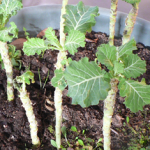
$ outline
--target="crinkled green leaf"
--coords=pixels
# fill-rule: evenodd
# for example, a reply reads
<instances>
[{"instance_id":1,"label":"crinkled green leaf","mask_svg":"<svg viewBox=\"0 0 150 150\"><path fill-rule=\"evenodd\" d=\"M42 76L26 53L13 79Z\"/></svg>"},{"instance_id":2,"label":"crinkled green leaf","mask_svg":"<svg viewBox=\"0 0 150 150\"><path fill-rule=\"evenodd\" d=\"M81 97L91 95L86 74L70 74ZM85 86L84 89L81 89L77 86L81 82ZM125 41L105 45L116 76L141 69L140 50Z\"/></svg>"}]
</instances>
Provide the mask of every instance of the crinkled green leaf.
<instances>
[{"instance_id":1,"label":"crinkled green leaf","mask_svg":"<svg viewBox=\"0 0 150 150\"><path fill-rule=\"evenodd\" d=\"M48 46L46 46L43 39L37 38L30 38L32 39L28 39L25 43L24 41L23 49L24 53L28 56L33 55L35 55L36 52L38 55L45 51L47 48L48 50Z\"/></svg>"},{"instance_id":2,"label":"crinkled green leaf","mask_svg":"<svg viewBox=\"0 0 150 150\"><path fill-rule=\"evenodd\" d=\"M111 70L111 68L112 70L114 66L113 63L116 59L116 51L117 53L116 48L115 46L111 46L108 44L102 44L102 45L98 47L97 57L99 62L107 66L107 68Z\"/></svg>"},{"instance_id":3,"label":"crinkled green leaf","mask_svg":"<svg viewBox=\"0 0 150 150\"><path fill-rule=\"evenodd\" d=\"M65 33L69 32L71 30L76 30L80 31L84 33L86 33L86 31L89 31L90 32L92 28L92 26L94 26L96 22L95 19L95 17L99 15L98 13L99 9L98 7L92 7L84 6L83 2L80 1L76 6L71 5L67 5L66 8L66 13L63 17L65 18Z\"/></svg>"},{"instance_id":4,"label":"crinkled green leaf","mask_svg":"<svg viewBox=\"0 0 150 150\"><path fill-rule=\"evenodd\" d=\"M114 63L114 68L113 68L115 76L117 74L122 74L124 71L124 64L120 62L116 61L112 63Z\"/></svg>"},{"instance_id":5,"label":"crinkled green leaf","mask_svg":"<svg viewBox=\"0 0 150 150\"><path fill-rule=\"evenodd\" d=\"M139 56L134 54L130 54L128 57L124 57L122 60L124 63L125 67L124 72L123 74L128 78L132 77L135 78L136 78L142 74L146 72L146 62L142 60L141 60Z\"/></svg>"},{"instance_id":6,"label":"crinkled green leaf","mask_svg":"<svg viewBox=\"0 0 150 150\"><path fill-rule=\"evenodd\" d=\"M141 0L122 0L128 3L133 4L141 2Z\"/></svg>"},{"instance_id":7,"label":"crinkled green leaf","mask_svg":"<svg viewBox=\"0 0 150 150\"><path fill-rule=\"evenodd\" d=\"M65 72L65 79L67 80L68 90L68 96L72 97L72 103L75 104L79 104L83 107L86 107L92 105L96 105L100 102L98 101L101 100L105 99L108 93L108 91L110 87L109 81L107 81L105 80L105 76L107 73L98 66L94 61L90 62L89 63L88 58L84 57L86 58L82 58L79 62L73 61L70 64L66 69Z\"/></svg>"},{"instance_id":8,"label":"crinkled green leaf","mask_svg":"<svg viewBox=\"0 0 150 150\"><path fill-rule=\"evenodd\" d=\"M147 104L150 104L150 85L146 85L144 80L140 82L132 80L128 80L122 79L119 84L118 87L120 91L120 96L124 97L126 96L125 100L124 104L125 102L126 107L128 107L131 111L135 113L136 112L140 110L143 110L143 106Z\"/></svg>"},{"instance_id":9,"label":"crinkled green leaf","mask_svg":"<svg viewBox=\"0 0 150 150\"><path fill-rule=\"evenodd\" d=\"M21 0L2 0L2 3L0 5L0 13L1 17L0 21L0 25L5 24L6 24L10 17L14 15L16 15L17 11L21 9L23 5L22 4Z\"/></svg>"},{"instance_id":10,"label":"crinkled green leaf","mask_svg":"<svg viewBox=\"0 0 150 150\"><path fill-rule=\"evenodd\" d=\"M131 40L127 43L121 46L116 50L118 50L117 55L117 59L125 55L129 55L132 54L132 51L137 49L135 40L133 39Z\"/></svg>"},{"instance_id":11,"label":"crinkled green leaf","mask_svg":"<svg viewBox=\"0 0 150 150\"><path fill-rule=\"evenodd\" d=\"M64 48L70 52L70 54L74 55L77 51L77 48L80 47L85 47L85 35L79 31L75 30L71 30L70 32L69 30L68 37L67 35L66 40Z\"/></svg>"},{"instance_id":12,"label":"crinkled green leaf","mask_svg":"<svg viewBox=\"0 0 150 150\"><path fill-rule=\"evenodd\" d=\"M55 75L52 79L51 82L54 87L57 87L63 91L67 85L67 84L64 77L64 71L61 69L57 70L59 69L57 69L54 71Z\"/></svg>"},{"instance_id":13,"label":"crinkled green leaf","mask_svg":"<svg viewBox=\"0 0 150 150\"><path fill-rule=\"evenodd\" d=\"M62 47L59 42L56 35L55 36L55 31L50 27L45 31L45 35L48 40L49 40L49 44L54 46L59 49L62 49Z\"/></svg>"},{"instance_id":14,"label":"crinkled green leaf","mask_svg":"<svg viewBox=\"0 0 150 150\"><path fill-rule=\"evenodd\" d=\"M0 41L7 42L7 41L11 42L13 38L17 38L18 36L18 31L17 27L14 22L12 22L10 23L11 27L6 28L8 27L2 28L2 30L0 30Z\"/></svg>"}]
</instances>

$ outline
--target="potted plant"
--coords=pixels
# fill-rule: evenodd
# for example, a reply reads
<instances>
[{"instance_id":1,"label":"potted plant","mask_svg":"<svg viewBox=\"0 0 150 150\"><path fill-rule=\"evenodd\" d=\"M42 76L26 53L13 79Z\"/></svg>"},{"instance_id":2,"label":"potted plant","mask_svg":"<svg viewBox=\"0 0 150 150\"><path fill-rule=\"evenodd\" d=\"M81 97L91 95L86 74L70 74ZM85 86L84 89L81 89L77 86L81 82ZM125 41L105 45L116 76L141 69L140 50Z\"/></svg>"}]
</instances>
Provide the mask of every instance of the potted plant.
<instances>
[{"instance_id":1,"label":"potted plant","mask_svg":"<svg viewBox=\"0 0 150 150\"><path fill-rule=\"evenodd\" d=\"M28 13L27 16L24 16L24 20L33 20L33 19L35 20L33 25L33 22L26 22L28 24L23 24L27 29L29 32L32 28L33 30L38 29L43 29L48 27L52 25L50 25L42 27L40 23L38 27L36 23L40 20L36 20L35 19L35 15L32 19L31 17L33 16L30 15L28 9L30 8L26 8L20 12L20 14L24 12ZM80 67L81 66L83 67L84 65L82 66L82 63L88 64L90 66L91 64L91 71L93 67L94 69L95 64L93 62L89 64L88 61L88 59L84 58L86 59L83 59L77 63L73 61L72 63L71 61L71 65L76 68L76 65ZM63 44L58 44L58 41L54 40L54 39L52 40L50 36L50 41L53 42L49 48L56 49L56 45L58 50L61 50ZM117 61L116 63L112 65L115 65L115 70L112 70L115 72L115 76L117 74L123 73L123 65L118 65ZM70 73L70 71L74 74L71 70L71 66L68 66L65 72L65 79L68 80L67 82L70 87L70 83L68 83L70 77L71 77ZM50 11L54 11L56 15L60 15L60 6L56 6L54 9L54 5L50 10L49 8L46 10ZM103 48L105 49L105 45L104 47L100 48L99 47L99 51L97 54L98 61L102 63L101 60L106 61L101 58L100 58L103 51ZM129 44L129 46L127 43L126 47L130 47L129 48L134 50L136 48L131 46L135 46L135 42L132 40ZM105 81L103 81L104 84L106 88L103 88L107 91L110 87L109 87L110 85ZM50 34L51 32L53 37L55 37L55 36L51 28L49 28L46 32L47 36L49 31ZM24 45L24 51L25 53L25 49L28 48L26 55L29 51L29 43L25 44ZM97 30L98 31L97 27L99 27L100 23L98 20L97 22L94 29L93 27L93 30ZM59 19L57 20L57 18L56 16L56 21L58 21L57 23L56 23L54 28L59 28L58 26ZM106 77L109 82L110 79L108 78L111 78L112 74ZM37 11L34 6L32 9L32 13L35 8L35 13L39 12ZM107 94L108 93L104 92L105 93L103 98L102 99L106 98ZM60 142L57 142L57 147L60 148ZM19 19L17 17L12 18L14 21ZM44 48L48 48L43 45L44 46L39 48L41 49L40 51ZM119 60L121 57L121 61L125 61L123 57L122 59L120 54ZM112 68L108 65L110 64L105 64L108 68L108 69ZM79 104L85 106L85 104L81 102L79 102ZM71 49L69 52L73 54L77 51L72 52ZM124 81L119 79L120 83L124 83ZM67 61L63 63L67 66L68 61ZM70 97L72 95L72 91L71 93L69 88ZM115 55L115 48L112 48ZM115 86L119 83L115 79L116 83ZM41 17L43 15L42 13L44 12L40 12ZM53 13L48 16L52 17ZM118 72L118 67L121 67L121 70L120 68ZM84 70L86 68L81 68L81 70ZM61 72L56 72L54 73L58 74ZM77 103L76 99L73 103ZM22 31L22 27L20 26L19 27ZM122 96L127 96L124 94L122 94ZM21 23L21 19L19 23L20 25ZM50 24L53 24L53 22L50 22ZM32 41L33 44L36 41ZM29 52L33 53L35 52L31 51ZM64 4L65 6L65 2L64 0ZM47 7L43 7L44 9ZM40 40L39 38L39 42L40 44ZM67 85L63 86L63 88ZM79 45L82 46L83 44ZM62 77L61 75L59 78ZM36 16L38 16L37 13ZM111 49L110 46L109 49ZM129 55L128 52L127 55ZM59 94L55 95L58 96L58 95ZM102 16L101 12L100 13ZM144 68L144 63L143 66ZM98 70L100 71L99 68ZM142 81L141 84L143 83ZM52 84L54 85L53 82ZM90 88L89 91L90 93ZM96 103L91 103L94 104ZM59 128L60 130L60 125ZM41 6L40 8L42 8ZM97 17L96 19L98 19ZM102 23L104 23L103 21ZM80 34L79 32L78 34ZM55 47L53 47L54 45ZM115 59L114 61L116 61ZM108 19L109 21L109 18ZM69 41L69 38L68 39ZM94 73L94 70L93 71ZM57 75L56 76L57 78ZM89 103L88 104L89 106Z\"/></svg>"}]
</instances>

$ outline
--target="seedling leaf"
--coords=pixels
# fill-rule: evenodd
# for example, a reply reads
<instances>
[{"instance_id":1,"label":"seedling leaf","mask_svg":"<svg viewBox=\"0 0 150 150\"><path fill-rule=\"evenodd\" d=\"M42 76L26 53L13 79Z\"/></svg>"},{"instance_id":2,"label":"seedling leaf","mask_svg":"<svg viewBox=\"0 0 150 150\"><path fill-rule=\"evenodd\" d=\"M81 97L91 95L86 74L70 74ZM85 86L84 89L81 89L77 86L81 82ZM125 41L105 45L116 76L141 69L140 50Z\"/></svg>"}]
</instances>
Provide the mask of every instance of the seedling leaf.
<instances>
[{"instance_id":1,"label":"seedling leaf","mask_svg":"<svg viewBox=\"0 0 150 150\"><path fill-rule=\"evenodd\" d=\"M30 39L29 39L25 42L24 43L23 49L24 53L28 56L33 55L35 55L36 52L38 55L42 53L40 52L46 51L44 50L48 49L48 46L46 46L43 39L36 38L32 38Z\"/></svg>"},{"instance_id":2,"label":"seedling leaf","mask_svg":"<svg viewBox=\"0 0 150 150\"><path fill-rule=\"evenodd\" d=\"M118 48L117 59L125 55L129 55L132 54L132 51L137 49L135 40L133 39L131 40L127 43L123 45Z\"/></svg>"},{"instance_id":3,"label":"seedling leaf","mask_svg":"<svg viewBox=\"0 0 150 150\"><path fill-rule=\"evenodd\" d=\"M103 44L99 47L98 48L97 57L99 62L106 65L108 69L113 69L113 63L116 59L116 51L117 53L116 48L115 46L111 46L108 44Z\"/></svg>"},{"instance_id":4,"label":"seedling leaf","mask_svg":"<svg viewBox=\"0 0 150 150\"><path fill-rule=\"evenodd\" d=\"M55 141L51 139L51 145L57 148L57 146L56 141Z\"/></svg>"},{"instance_id":5,"label":"seedling leaf","mask_svg":"<svg viewBox=\"0 0 150 150\"><path fill-rule=\"evenodd\" d=\"M125 67L124 71L124 75L128 78L129 78L131 77L136 78L142 74L146 72L146 65L145 61L141 60L139 56L134 54L130 54L128 57L124 57L122 61L124 62Z\"/></svg>"},{"instance_id":6,"label":"seedling leaf","mask_svg":"<svg viewBox=\"0 0 150 150\"><path fill-rule=\"evenodd\" d=\"M64 125L61 129L61 131L65 138L67 137L67 133L66 128Z\"/></svg>"},{"instance_id":7,"label":"seedling leaf","mask_svg":"<svg viewBox=\"0 0 150 150\"><path fill-rule=\"evenodd\" d=\"M143 106L147 104L150 104L150 95L149 97L150 89L150 85L146 85L143 79L141 82L140 82L132 80L128 80L122 79L119 84L118 87L118 88L120 91L120 96L125 97L126 95L125 102L124 102L126 106L127 107L134 113L140 110L143 110Z\"/></svg>"},{"instance_id":8,"label":"seedling leaf","mask_svg":"<svg viewBox=\"0 0 150 150\"><path fill-rule=\"evenodd\" d=\"M75 126L71 126L71 130L74 132L77 132L77 128Z\"/></svg>"},{"instance_id":9,"label":"seedling leaf","mask_svg":"<svg viewBox=\"0 0 150 150\"><path fill-rule=\"evenodd\" d=\"M45 31L45 35L46 37L49 41L49 43L59 49L62 49L62 47L59 42L56 35L55 36L55 31L50 27Z\"/></svg>"},{"instance_id":10,"label":"seedling leaf","mask_svg":"<svg viewBox=\"0 0 150 150\"><path fill-rule=\"evenodd\" d=\"M75 30L71 30L71 32L70 30L67 37L66 35L66 39L65 46L64 46L66 50L67 50L71 53L70 54L74 55L77 51L77 48L80 47L85 47L85 35L79 31Z\"/></svg>"},{"instance_id":11,"label":"seedling leaf","mask_svg":"<svg viewBox=\"0 0 150 150\"><path fill-rule=\"evenodd\" d=\"M97 7L92 7L84 6L83 2L80 1L76 6L71 5L67 5L66 8L66 14L63 16L65 20L65 33L69 32L71 30L76 30L80 31L84 33L86 33L86 31L89 31L90 32L92 28L92 26L94 26L96 22L95 19L96 15L97 17L98 15L99 8Z\"/></svg>"},{"instance_id":12,"label":"seedling leaf","mask_svg":"<svg viewBox=\"0 0 150 150\"><path fill-rule=\"evenodd\" d=\"M14 22L12 22L10 23L11 27L7 28L7 27L1 29L3 30L0 30L0 40L4 42L8 41L11 42L13 38L19 37L17 35L18 31L17 27Z\"/></svg>"},{"instance_id":13,"label":"seedling leaf","mask_svg":"<svg viewBox=\"0 0 150 150\"><path fill-rule=\"evenodd\" d=\"M59 69L57 69L54 71L55 75L52 79L51 82L54 87L57 87L63 91L67 85L67 84L64 77L64 71L62 71L62 69L57 70Z\"/></svg>"},{"instance_id":14,"label":"seedling leaf","mask_svg":"<svg viewBox=\"0 0 150 150\"><path fill-rule=\"evenodd\" d=\"M78 139L78 141L79 145L84 146L84 142L80 139Z\"/></svg>"},{"instance_id":15,"label":"seedling leaf","mask_svg":"<svg viewBox=\"0 0 150 150\"><path fill-rule=\"evenodd\" d=\"M108 91L110 87L109 80L108 83L105 79L106 74L108 74L103 70L101 70L99 66L93 61L89 62L87 57L83 58L78 62L74 61L73 60L70 64L66 69L65 72L65 79L67 80L68 86L68 96L72 97L72 103L75 104L79 104L83 107L87 107L91 105L96 105L100 102L98 101L101 100L105 99L108 93Z\"/></svg>"}]
</instances>

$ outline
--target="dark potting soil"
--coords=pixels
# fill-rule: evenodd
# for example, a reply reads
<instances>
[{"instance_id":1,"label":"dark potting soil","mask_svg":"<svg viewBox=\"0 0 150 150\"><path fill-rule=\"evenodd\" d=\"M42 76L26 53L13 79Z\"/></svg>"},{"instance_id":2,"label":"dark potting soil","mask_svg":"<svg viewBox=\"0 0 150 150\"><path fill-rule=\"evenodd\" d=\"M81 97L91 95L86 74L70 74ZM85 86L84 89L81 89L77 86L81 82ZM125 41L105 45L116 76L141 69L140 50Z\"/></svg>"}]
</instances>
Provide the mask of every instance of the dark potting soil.
<instances>
[{"instance_id":1,"label":"dark potting soil","mask_svg":"<svg viewBox=\"0 0 150 150\"><path fill-rule=\"evenodd\" d=\"M54 75L54 65L57 60L57 55L58 51L46 50L43 57L35 55L36 56L28 56L24 55L20 58L22 62L21 70L14 68L14 79L17 75L21 75L24 70L28 67L34 73L35 77L35 83L27 86L27 90L30 94L30 98L33 106L36 119L38 123L38 135L41 141L41 146L38 150L56 150L50 143L51 139L55 140L55 119L53 98L54 94L54 88L51 84L51 80ZM67 139L69 144L68 145L63 135L62 136L62 145L70 150L82 148L77 141L80 139L83 141L85 146L89 149L92 147L96 150L103 150L102 146L103 140L99 144L96 144L99 139L103 137L102 133L103 115L103 100L96 106L91 106L87 108L82 108L78 105L71 105L71 98L66 96L67 92L67 87L63 93L63 113L62 115L63 119L62 126L65 126L67 129ZM111 130L111 149L114 150L128 150L126 149L134 150L150 146L150 105L145 106L143 112L140 111L134 114L128 109L127 109L123 103L125 98L120 97L118 92L112 123ZM7 101L6 88L6 79L5 70L0 69L0 150L26 150L24 149L32 150L32 145L30 135L29 124L23 107L19 97L19 93L15 90L15 97L14 101L10 102ZM108 43L108 36L104 33L97 33L93 32L86 34L86 46L83 48L79 48L77 53L73 56L68 54L73 60L79 60L83 57L88 57L90 61L94 61L97 47L102 44ZM141 57L141 59L146 61L147 67L147 72L140 76L137 80L141 81L142 78L145 78L147 84L150 84L150 51L142 44L138 43L137 46L138 50L133 51ZM115 39L115 45L120 47L121 43L121 39ZM77 128L77 132L70 131L72 126L75 126ZM59 39L58 31L55 32Z\"/></svg>"}]
</instances>

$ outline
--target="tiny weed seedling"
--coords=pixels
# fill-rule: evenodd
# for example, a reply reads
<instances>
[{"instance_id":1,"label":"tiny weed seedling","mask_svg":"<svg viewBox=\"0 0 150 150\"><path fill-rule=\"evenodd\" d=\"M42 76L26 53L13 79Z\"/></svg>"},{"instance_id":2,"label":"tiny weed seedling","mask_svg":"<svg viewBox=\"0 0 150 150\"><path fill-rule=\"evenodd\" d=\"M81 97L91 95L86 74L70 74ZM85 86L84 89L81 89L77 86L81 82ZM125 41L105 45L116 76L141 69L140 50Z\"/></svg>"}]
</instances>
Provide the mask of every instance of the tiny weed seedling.
<instances>
[{"instance_id":1,"label":"tiny weed seedling","mask_svg":"<svg viewBox=\"0 0 150 150\"><path fill-rule=\"evenodd\" d=\"M7 42L11 42L13 38L16 38L17 36L17 27L14 22L11 22L10 25L12 26L8 27L5 27L6 23L9 21L10 17L16 15L17 11L21 9L22 7L22 3L19 1L21 0L1 0L0 3L0 55L1 53L0 61L4 60L2 65L5 69L7 78L7 99L10 101L14 99L13 86L13 75L12 64L14 65L18 65L14 58L19 57L20 54L19 51L16 51L16 53L13 46L11 46L7 45ZM11 53L12 53L11 58L11 60L9 55L10 53L10 49L12 50Z\"/></svg>"}]
</instances>

